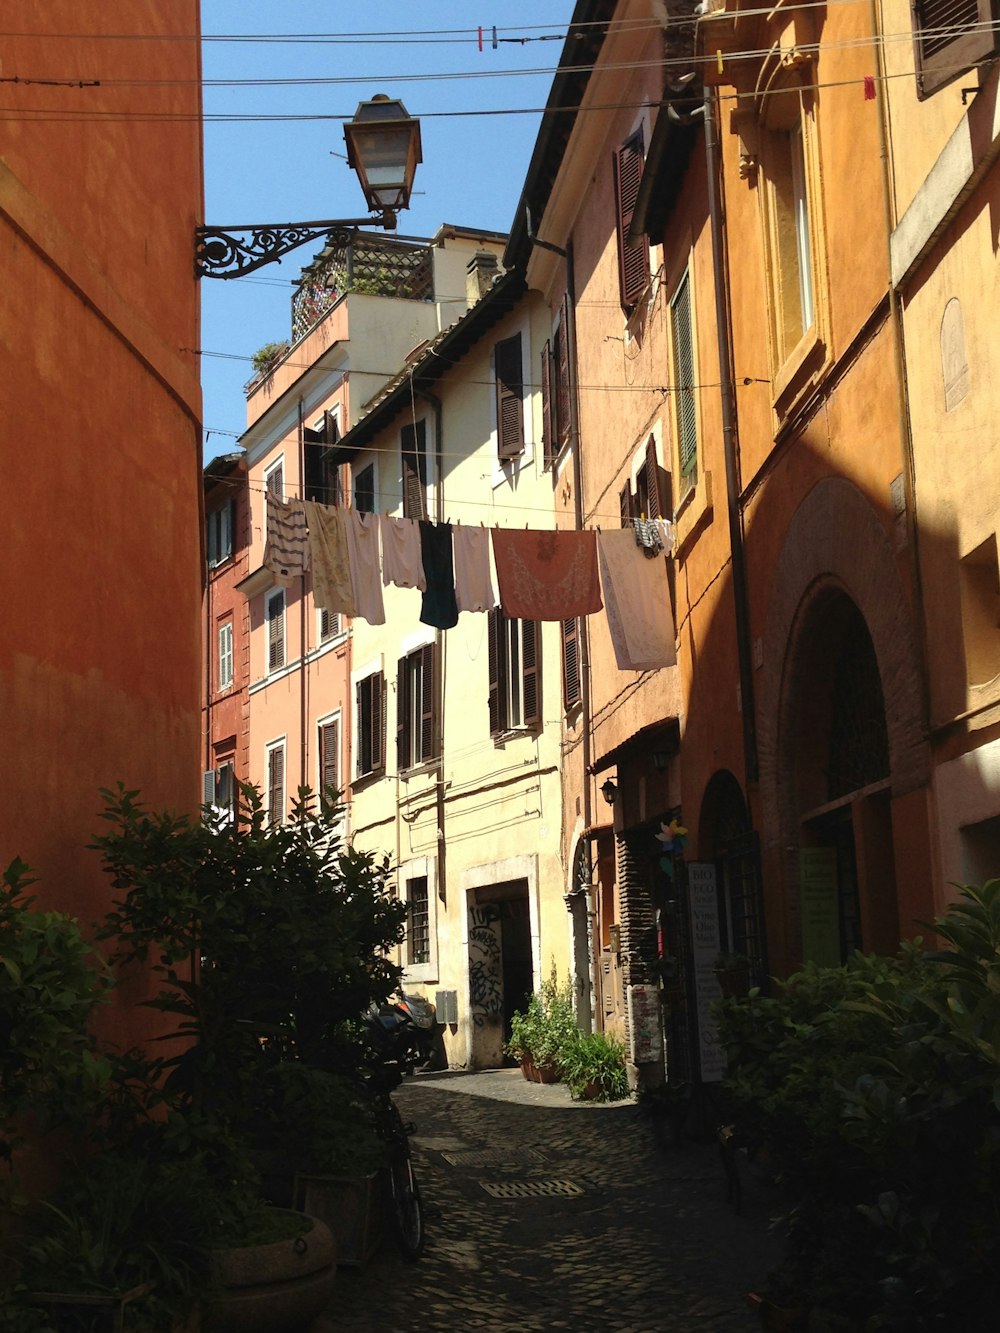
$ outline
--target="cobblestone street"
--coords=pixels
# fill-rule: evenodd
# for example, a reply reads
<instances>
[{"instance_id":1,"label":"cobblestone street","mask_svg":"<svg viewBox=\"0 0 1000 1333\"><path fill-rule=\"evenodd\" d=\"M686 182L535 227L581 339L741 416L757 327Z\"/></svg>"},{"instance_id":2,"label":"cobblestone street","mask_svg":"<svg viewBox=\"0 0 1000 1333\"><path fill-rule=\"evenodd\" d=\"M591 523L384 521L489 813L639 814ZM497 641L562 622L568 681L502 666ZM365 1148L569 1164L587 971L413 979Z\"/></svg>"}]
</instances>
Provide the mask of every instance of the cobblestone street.
<instances>
[{"instance_id":1,"label":"cobblestone street","mask_svg":"<svg viewBox=\"0 0 1000 1333\"><path fill-rule=\"evenodd\" d=\"M428 1216L426 1253L415 1265L402 1262L390 1235L363 1268L340 1268L334 1303L312 1333L427 1333L471 1329L535 1331L567 1328L615 1333L737 1333L757 1326L744 1301L748 1290L761 1285L778 1255L767 1229L770 1199L750 1190L739 1217L726 1201L723 1172L714 1143L660 1143L646 1115L633 1102L607 1106L573 1104L565 1087L527 1084L516 1069L419 1077L396 1093L404 1116L414 1123L414 1155Z\"/></svg>"}]
</instances>

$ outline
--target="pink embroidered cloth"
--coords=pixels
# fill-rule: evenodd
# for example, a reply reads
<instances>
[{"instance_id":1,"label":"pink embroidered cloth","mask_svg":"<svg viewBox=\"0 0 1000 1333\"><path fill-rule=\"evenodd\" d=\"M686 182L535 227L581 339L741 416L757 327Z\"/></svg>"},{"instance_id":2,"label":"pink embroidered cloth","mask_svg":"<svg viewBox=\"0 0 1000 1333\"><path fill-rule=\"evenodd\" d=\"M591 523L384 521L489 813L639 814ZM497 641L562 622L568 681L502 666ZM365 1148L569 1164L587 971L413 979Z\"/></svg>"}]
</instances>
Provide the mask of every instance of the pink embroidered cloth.
<instances>
[{"instance_id":1,"label":"pink embroidered cloth","mask_svg":"<svg viewBox=\"0 0 1000 1333\"><path fill-rule=\"evenodd\" d=\"M597 558L596 533L592 531L508 530L495 528L491 534L502 610L510 618L537 620L561 620L591 614L602 609L602 604Z\"/></svg>"}]
</instances>

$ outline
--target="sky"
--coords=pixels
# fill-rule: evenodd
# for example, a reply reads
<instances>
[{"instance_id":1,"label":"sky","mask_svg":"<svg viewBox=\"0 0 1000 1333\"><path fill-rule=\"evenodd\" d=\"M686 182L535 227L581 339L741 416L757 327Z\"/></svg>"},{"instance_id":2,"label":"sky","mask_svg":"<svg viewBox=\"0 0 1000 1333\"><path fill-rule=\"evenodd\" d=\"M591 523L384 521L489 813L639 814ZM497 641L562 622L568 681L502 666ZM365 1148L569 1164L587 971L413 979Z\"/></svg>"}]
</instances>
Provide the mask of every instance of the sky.
<instances>
[{"instance_id":1,"label":"sky","mask_svg":"<svg viewBox=\"0 0 1000 1333\"><path fill-rule=\"evenodd\" d=\"M281 4L226 0L202 0L205 184L205 223L218 226L362 217L367 211L357 178L346 164L342 122L376 92L398 97L421 123L423 163L418 167L410 211L400 214L398 234L430 237L443 222L505 232L511 225L573 4L571 0L508 0L501 11L468 2L376 0L350 5L332 0L283 0ZM292 284L320 246L306 245L251 275L231 280L201 278L204 461L234 449L245 426L244 383L252 377L251 356L261 345L289 337ZM246 86L223 86L229 80L249 81ZM479 50L478 27L483 26L483 51Z\"/></svg>"}]
</instances>

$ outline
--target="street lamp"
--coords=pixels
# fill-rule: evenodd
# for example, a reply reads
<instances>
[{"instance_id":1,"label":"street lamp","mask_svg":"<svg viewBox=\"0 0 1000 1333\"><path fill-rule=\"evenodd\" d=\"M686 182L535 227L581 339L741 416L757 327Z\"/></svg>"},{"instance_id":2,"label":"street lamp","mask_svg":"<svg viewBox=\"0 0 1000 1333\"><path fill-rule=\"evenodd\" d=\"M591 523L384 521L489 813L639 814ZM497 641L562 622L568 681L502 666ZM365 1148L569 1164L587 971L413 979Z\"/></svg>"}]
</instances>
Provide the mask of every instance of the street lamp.
<instances>
[{"instance_id":1,"label":"street lamp","mask_svg":"<svg viewBox=\"0 0 1000 1333\"><path fill-rule=\"evenodd\" d=\"M397 211L408 208L416 167L422 160L419 121L409 116L401 101L378 94L369 101L360 103L353 118L343 125L348 152L348 165L355 170L373 217L276 224L242 224L219 227L198 227L195 232L195 276L227 279L242 276L276 260L296 247L324 237L330 243L347 244L359 226L380 225L386 230L395 230Z\"/></svg>"}]
</instances>

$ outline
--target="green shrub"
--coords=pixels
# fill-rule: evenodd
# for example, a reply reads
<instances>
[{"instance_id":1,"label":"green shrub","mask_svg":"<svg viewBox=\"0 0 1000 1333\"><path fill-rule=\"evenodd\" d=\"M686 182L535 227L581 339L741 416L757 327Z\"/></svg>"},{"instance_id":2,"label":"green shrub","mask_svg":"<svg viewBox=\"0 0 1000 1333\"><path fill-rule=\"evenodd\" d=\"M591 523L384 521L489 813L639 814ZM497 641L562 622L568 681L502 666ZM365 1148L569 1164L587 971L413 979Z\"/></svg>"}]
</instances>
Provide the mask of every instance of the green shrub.
<instances>
[{"instance_id":1,"label":"green shrub","mask_svg":"<svg viewBox=\"0 0 1000 1333\"><path fill-rule=\"evenodd\" d=\"M587 1097L599 1101L616 1101L630 1096L624 1060L624 1046L616 1037L600 1032L586 1034L576 1031L574 1035L560 1050L558 1064L561 1080L566 1083L575 1098Z\"/></svg>"},{"instance_id":2,"label":"green shrub","mask_svg":"<svg viewBox=\"0 0 1000 1333\"><path fill-rule=\"evenodd\" d=\"M559 984L554 963L549 978L543 982L540 991L532 995L525 1013L515 1012L512 1018L511 1037L505 1047L506 1053L520 1062L529 1060L539 1067L558 1067L561 1050L579 1035L573 1010L571 982Z\"/></svg>"}]
</instances>

